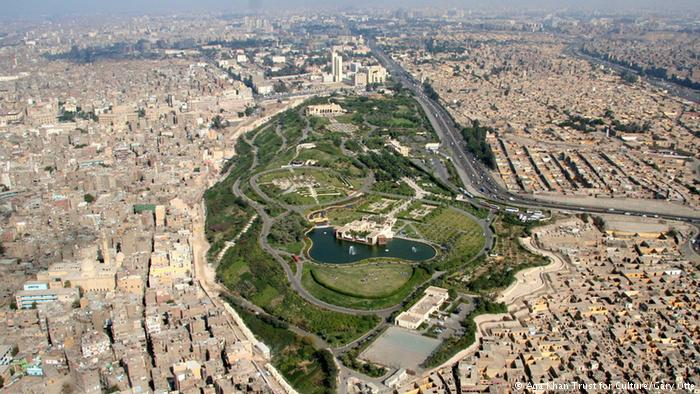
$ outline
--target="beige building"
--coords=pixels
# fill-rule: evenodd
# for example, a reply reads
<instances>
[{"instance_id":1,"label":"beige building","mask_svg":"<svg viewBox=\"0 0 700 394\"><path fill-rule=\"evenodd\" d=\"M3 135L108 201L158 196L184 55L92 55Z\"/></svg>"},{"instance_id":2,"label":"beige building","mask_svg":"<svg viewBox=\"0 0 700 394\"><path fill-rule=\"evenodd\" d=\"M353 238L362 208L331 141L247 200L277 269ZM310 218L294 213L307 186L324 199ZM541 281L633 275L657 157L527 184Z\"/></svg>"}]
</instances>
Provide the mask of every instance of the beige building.
<instances>
[{"instance_id":1,"label":"beige building","mask_svg":"<svg viewBox=\"0 0 700 394\"><path fill-rule=\"evenodd\" d=\"M342 82L344 77L343 70L343 57L334 51L333 50L332 57L332 70L333 82Z\"/></svg>"},{"instance_id":2,"label":"beige building","mask_svg":"<svg viewBox=\"0 0 700 394\"><path fill-rule=\"evenodd\" d=\"M336 238L349 241L373 245L381 245L386 244L388 240L393 238L394 234L392 228L396 220L392 218L388 218L376 221L363 218L363 219L354 221L336 229Z\"/></svg>"},{"instance_id":3,"label":"beige building","mask_svg":"<svg viewBox=\"0 0 700 394\"><path fill-rule=\"evenodd\" d=\"M171 243L164 240L156 240L152 254L149 273L149 283L154 284L170 284L180 279L185 279L189 277L191 272L192 255L189 245L177 242Z\"/></svg>"},{"instance_id":4,"label":"beige building","mask_svg":"<svg viewBox=\"0 0 700 394\"><path fill-rule=\"evenodd\" d=\"M387 72L385 68L379 65L369 66L367 69L367 84L382 84L386 82Z\"/></svg>"},{"instance_id":5,"label":"beige building","mask_svg":"<svg viewBox=\"0 0 700 394\"><path fill-rule=\"evenodd\" d=\"M48 282L59 282L66 286L76 288L80 287L84 292L105 292L114 290L116 286L116 268L110 265L100 263L86 260L80 262L63 262L52 264L46 271L42 271L37 274L37 280Z\"/></svg>"},{"instance_id":6,"label":"beige building","mask_svg":"<svg viewBox=\"0 0 700 394\"><path fill-rule=\"evenodd\" d=\"M367 74L362 72L356 72L354 76L354 86L357 87L363 87L367 85Z\"/></svg>"},{"instance_id":7,"label":"beige building","mask_svg":"<svg viewBox=\"0 0 700 394\"><path fill-rule=\"evenodd\" d=\"M308 106L306 111L307 115L330 117L347 113L340 105L333 103L329 103L331 104L313 105Z\"/></svg>"},{"instance_id":8,"label":"beige building","mask_svg":"<svg viewBox=\"0 0 700 394\"><path fill-rule=\"evenodd\" d=\"M427 320L432 313L438 310L443 303L449 299L448 291L445 289L431 286L426 289L423 297L414 305L409 309L398 315L395 320L395 324L401 327L412 329L417 329L423 322Z\"/></svg>"},{"instance_id":9,"label":"beige building","mask_svg":"<svg viewBox=\"0 0 700 394\"><path fill-rule=\"evenodd\" d=\"M79 299L79 292L77 288L71 288L55 287L44 281L29 281L24 284L23 290L18 291L15 295L15 301L18 309L29 309L39 304L56 302L63 303L71 303Z\"/></svg>"}]
</instances>

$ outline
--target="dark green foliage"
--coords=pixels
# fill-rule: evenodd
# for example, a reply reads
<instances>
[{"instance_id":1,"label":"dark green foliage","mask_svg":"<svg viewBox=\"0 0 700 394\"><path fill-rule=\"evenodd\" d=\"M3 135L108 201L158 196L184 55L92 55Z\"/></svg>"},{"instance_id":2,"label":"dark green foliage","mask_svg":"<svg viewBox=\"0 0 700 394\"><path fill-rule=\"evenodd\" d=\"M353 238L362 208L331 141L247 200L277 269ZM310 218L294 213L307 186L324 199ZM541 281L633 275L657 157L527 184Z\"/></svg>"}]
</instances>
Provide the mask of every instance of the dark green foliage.
<instances>
[{"instance_id":1,"label":"dark green foliage","mask_svg":"<svg viewBox=\"0 0 700 394\"><path fill-rule=\"evenodd\" d=\"M634 73L627 71L625 71L621 73L621 78L626 82L632 84L638 81L638 75Z\"/></svg>"},{"instance_id":2,"label":"dark green foliage","mask_svg":"<svg viewBox=\"0 0 700 394\"><path fill-rule=\"evenodd\" d=\"M494 132L491 128L483 126L476 120L474 120L472 126L462 128L462 135L466 142L467 150L473 154L481 161L491 169L495 169L495 157L486 139L487 132Z\"/></svg>"},{"instance_id":3,"label":"dark green foliage","mask_svg":"<svg viewBox=\"0 0 700 394\"><path fill-rule=\"evenodd\" d=\"M384 150L379 153L371 152L364 154L358 156L359 160L368 167L375 170L375 179L379 182L387 181L390 182L397 181L404 177L412 177L418 175L417 171L411 164L409 160L402 156L393 154L386 150Z\"/></svg>"},{"instance_id":4,"label":"dark green foliage","mask_svg":"<svg viewBox=\"0 0 700 394\"><path fill-rule=\"evenodd\" d=\"M361 149L361 145L356 141L352 139L350 139L345 142L345 148L350 151L353 152L359 152Z\"/></svg>"},{"instance_id":5,"label":"dark green foliage","mask_svg":"<svg viewBox=\"0 0 700 394\"><path fill-rule=\"evenodd\" d=\"M285 66L280 69L275 71L267 70L265 73L267 77L279 77L284 76L297 75L306 73L306 68L297 66L289 64L285 64Z\"/></svg>"},{"instance_id":6,"label":"dark green foliage","mask_svg":"<svg viewBox=\"0 0 700 394\"><path fill-rule=\"evenodd\" d=\"M335 384L337 371L331 355L325 350L316 350L309 340L290 331L285 323L266 315L256 315L243 308L232 297L226 300L233 305L247 326L255 333L256 337L269 346L273 355L272 363L283 375L290 384L300 392L305 393L322 394L335 392Z\"/></svg>"},{"instance_id":7,"label":"dark green foliage","mask_svg":"<svg viewBox=\"0 0 700 394\"><path fill-rule=\"evenodd\" d=\"M226 287L235 291L262 308L267 312L289 323L314 333L334 346L349 342L375 326L378 319L374 316L356 316L323 310L310 304L303 299L288 285L286 276L280 264L262 250L257 239L261 225L259 219L237 242L235 246L228 249L217 269L217 277Z\"/></svg>"},{"instance_id":8,"label":"dark green foliage","mask_svg":"<svg viewBox=\"0 0 700 394\"><path fill-rule=\"evenodd\" d=\"M471 280L467 285L468 289L473 292L479 292L492 290L500 288L505 288L515 281L515 273L523 269L531 267L529 264L521 264L514 267L509 267L493 272L486 272Z\"/></svg>"},{"instance_id":9,"label":"dark green foliage","mask_svg":"<svg viewBox=\"0 0 700 394\"><path fill-rule=\"evenodd\" d=\"M359 361L357 358L358 355L357 352L349 351L339 357L340 361L347 367L373 378L384 376L387 372L386 368L381 366L366 362Z\"/></svg>"},{"instance_id":10,"label":"dark green foliage","mask_svg":"<svg viewBox=\"0 0 700 394\"><path fill-rule=\"evenodd\" d=\"M426 80L423 84L423 89L425 94L431 99L436 101L439 100L439 96L430 83Z\"/></svg>"},{"instance_id":11,"label":"dark green foliage","mask_svg":"<svg viewBox=\"0 0 700 394\"><path fill-rule=\"evenodd\" d=\"M271 228L268 238L270 243L273 244L284 245L302 241L305 233L309 226L308 222L298 214L291 213L276 221Z\"/></svg>"},{"instance_id":12,"label":"dark green foliage","mask_svg":"<svg viewBox=\"0 0 700 394\"><path fill-rule=\"evenodd\" d=\"M605 232L605 228L606 224L604 219L600 216L594 216L592 217L594 226L600 231L603 232Z\"/></svg>"},{"instance_id":13,"label":"dark green foliage","mask_svg":"<svg viewBox=\"0 0 700 394\"><path fill-rule=\"evenodd\" d=\"M579 131L586 132L591 132L596 130L596 126L604 125L604 121L601 119L594 119L575 114L570 114L567 112L568 119L564 121L559 123L559 127L569 127Z\"/></svg>"},{"instance_id":14,"label":"dark green foliage","mask_svg":"<svg viewBox=\"0 0 700 394\"><path fill-rule=\"evenodd\" d=\"M335 363L334 358L330 351L323 349L316 352L315 357L318 361L321 366L321 368L324 372L325 377L323 381L324 392L330 394L336 393L337 385L336 377L338 373L338 369Z\"/></svg>"},{"instance_id":15,"label":"dark green foliage","mask_svg":"<svg viewBox=\"0 0 700 394\"><path fill-rule=\"evenodd\" d=\"M615 131L630 133L643 133L649 131L652 125L648 122L646 122L640 125L640 124L636 122L632 122L625 124L617 120L613 120L613 126Z\"/></svg>"},{"instance_id":16,"label":"dark green foliage","mask_svg":"<svg viewBox=\"0 0 700 394\"><path fill-rule=\"evenodd\" d=\"M217 115L213 117L211 127L214 129L219 130L225 127L225 123L223 119L220 115Z\"/></svg>"}]
</instances>

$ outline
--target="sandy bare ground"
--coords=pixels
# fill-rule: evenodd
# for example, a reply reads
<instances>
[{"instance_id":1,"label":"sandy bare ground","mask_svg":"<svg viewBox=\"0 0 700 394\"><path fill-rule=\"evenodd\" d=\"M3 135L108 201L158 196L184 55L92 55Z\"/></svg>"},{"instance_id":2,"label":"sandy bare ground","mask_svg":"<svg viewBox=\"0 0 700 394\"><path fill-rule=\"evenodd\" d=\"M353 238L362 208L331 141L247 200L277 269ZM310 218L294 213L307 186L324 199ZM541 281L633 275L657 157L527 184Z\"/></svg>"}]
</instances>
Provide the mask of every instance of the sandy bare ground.
<instances>
[{"instance_id":1,"label":"sandy bare ground","mask_svg":"<svg viewBox=\"0 0 700 394\"><path fill-rule=\"evenodd\" d=\"M453 365L463 358L475 352L479 347L480 341L487 329L500 326L520 326L519 322L513 319L511 313L515 313L519 306L519 301L547 291L547 286L545 275L564 269L567 265L560 256L545 250L540 249L533 245L530 238L521 239L522 245L533 253L550 258L550 265L522 270L515 274L516 282L503 291L496 301L503 302L509 307L509 313L503 314L489 314L477 316L474 320L477 328L474 343L456 354L444 363L436 368L425 372L422 376L426 376L435 371Z\"/></svg>"},{"instance_id":2,"label":"sandy bare ground","mask_svg":"<svg viewBox=\"0 0 700 394\"><path fill-rule=\"evenodd\" d=\"M561 270L565 268L565 263L561 257L548 251L535 247L532 243L532 239L528 237L520 239L520 244L533 254L541 255L549 258L550 262L547 266L536 267L525 269L516 273L515 276L516 281L503 291L497 301L505 303L509 307L526 296L531 296L546 291L545 275Z\"/></svg>"}]
</instances>

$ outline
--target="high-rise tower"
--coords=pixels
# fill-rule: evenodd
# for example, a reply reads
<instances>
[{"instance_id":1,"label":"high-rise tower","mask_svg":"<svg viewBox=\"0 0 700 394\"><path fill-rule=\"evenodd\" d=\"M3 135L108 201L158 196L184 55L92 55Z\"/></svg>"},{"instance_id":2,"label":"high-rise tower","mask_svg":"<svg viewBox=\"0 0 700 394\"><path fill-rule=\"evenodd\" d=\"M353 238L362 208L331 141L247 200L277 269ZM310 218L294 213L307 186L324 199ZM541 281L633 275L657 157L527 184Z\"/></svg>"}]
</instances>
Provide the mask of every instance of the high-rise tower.
<instances>
[{"instance_id":1,"label":"high-rise tower","mask_svg":"<svg viewBox=\"0 0 700 394\"><path fill-rule=\"evenodd\" d=\"M333 82L342 82L343 78L343 61L342 56L333 51L332 54L332 68Z\"/></svg>"}]
</instances>

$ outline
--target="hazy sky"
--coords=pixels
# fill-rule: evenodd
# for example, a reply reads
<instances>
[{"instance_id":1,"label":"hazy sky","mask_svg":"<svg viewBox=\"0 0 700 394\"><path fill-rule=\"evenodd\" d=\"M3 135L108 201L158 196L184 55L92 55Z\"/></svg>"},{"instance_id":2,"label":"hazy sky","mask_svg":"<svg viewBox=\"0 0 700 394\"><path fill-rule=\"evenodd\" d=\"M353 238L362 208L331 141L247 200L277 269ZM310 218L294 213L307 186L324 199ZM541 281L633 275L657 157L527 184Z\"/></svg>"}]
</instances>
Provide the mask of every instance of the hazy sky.
<instances>
[{"instance_id":1,"label":"hazy sky","mask_svg":"<svg viewBox=\"0 0 700 394\"><path fill-rule=\"evenodd\" d=\"M240 12L269 9L321 8L338 8L389 7L400 8L442 6L452 6L462 8L517 8L522 9L545 8L554 10L568 7L607 10L632 10L642 8L677 10L700 10L700 0L0 0L5 18L70 15L86 15L98 13L125 13L132 14L153 13L204 12L211 11Z\"/></svg>"}]
</instances>

